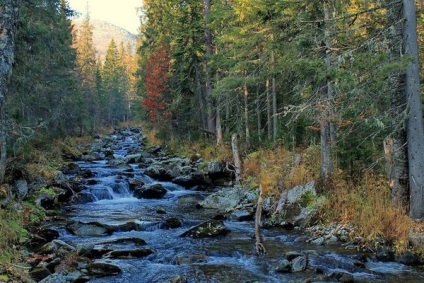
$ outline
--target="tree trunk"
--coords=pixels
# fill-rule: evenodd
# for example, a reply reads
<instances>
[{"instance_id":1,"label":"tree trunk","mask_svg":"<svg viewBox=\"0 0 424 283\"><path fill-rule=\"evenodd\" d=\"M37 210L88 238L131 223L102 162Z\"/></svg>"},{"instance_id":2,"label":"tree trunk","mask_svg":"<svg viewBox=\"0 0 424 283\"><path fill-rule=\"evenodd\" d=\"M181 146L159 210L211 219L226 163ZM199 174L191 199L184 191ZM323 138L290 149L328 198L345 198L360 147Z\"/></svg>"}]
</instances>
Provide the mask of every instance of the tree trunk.
<instances>
[{"instance_id":1,"label":"tree trunk","mask_svg":"<svg viewBox=\"0 0 424 283\"><path fill-rule=\"evenodd\" d=\"M406 127L404 118L407 110L407 99L405 91L405 74L394 74L389 77L391 88L390 107L390 111L392 119L392 133L390 138L386 139L385 143L386 165L388 175L390 179L391 195L393 204L394 203L408 208L409 200L408 169L407 150L408 146L407 141ZM403 29L403 23L401 20L403 16L402 3L398 3L391 6L388 12L388 21L390 26L390 62L400 62L403 51L403 41L402 37Z\"/></svg>"},{"instance_id":2,"label":"tree trunk","mask_svg":"<svg viewBox=\"0 0 424 283\"><path fill-rule=\"evenodd\" d=\"M258 139L261 144L262 140L262 136L261 138L262 132L261 127L262 129L261 120L261 106L260 99L259 88L257 88L256 91L256 106L257 124L257 131Z\"/></svg>"},{"instance_id":3,"label":"tree trunk","mask_svg":"<svg viewBox=\"0 0 424 283\"><path fill-rule=\"evenodd\" d=\"M238 148L237 134L233 134L231 138L232 151L233 155L235 172L235 177L236 185L240 185L241 183L241 163Z\"/></svg>"},{"instance_id":4,"label":"tree trunk","mask_svg":"<svg viewBox=\"0 0 424 283\"><path fill-rule=\"evenodd\" d=\"M328 80L322 88L320 102L323 107L322 112L320 119L321 152L321 176L325 181L331 175L333 171L332 158L332 140L334 136L332 132L331 117L333 94L332 84ZM329 27L327 26L324 33L324 59L328 70L332 69L331 68L331 59L330 50L331 46L330 37ZM324 17L327 23L329 23L331 19L328 3L324 3Z\"/></svg>"},{"instance_id":5,"label":"tree trunk","mask_svg":"<svg viewBox=\"0 0 424 283\"><path fill-rule=\"evenodd\" d=\"M223 144L223 135L221 121L220 115L221 117L221 113L220 109L221 107L218 103L217 107L216 122L216 141L218 146Z\"/></svg>"},{"instance_id":6,"label":"tree trunk","mask_svg":"<svg viewBox=\"0 0 424 283\"><path fill-rule=\"evenodd\" d=\"M273 73L272 80L272 106L273 134L273 143L274 147L276 146L277 138L277 125L278 127L277 118L277 106L276 87L276 81L275 76ZM274 51L272 51L271 56L272 65L273 71L274 73L275 63L275 56Z\"/></svg>"},{"instance_id":7,"label":"tree trunk","mask_svg":"<svg viewBox=\"0 0 424 283\"><path fill-rule=\"evenodd\" d=\"M407 0L403 0L403 16L404 20L403 33L403 40L407 57L412 59L412 62L409 64L406 75L405 86L406 96L408 97L409 113L407 123L408 155L410 202L410 214L411 218L418 219L424 217L424 133L422 113L422 104L420 88L417 35L416 24L416 18L415 1Z\"/></svg>"},{"instance_id":8,"label":"tree trunk","mask_svg":"<svg viewBox=\"0 0 424 283\"><path fill-rule=\"evenodd\" d=\"M271 101L270 86L270 82L268 79L266 82L266 92L267 110L267 126L268 136L268 140L271 140L272 134L272 122L271 105Z\"/></svg>"},{"instance_id":9,"label":"tree trunk","mask_svg":"<svg viewBox=\"0 0 424 283\"><path fill-rule=\"evenodd\" d=\"M6 144L7 136L5 106L10 79L12 72L12 66L14 59L15 36L15 32L19 14L19 10L21 2L20 0L3 0L0 7L0 185L3 181L6 168L7 148Z\"/></svg>"},{"instance_id":10,"label":"tree trunk","mask_svg":"<svg viewBox=\"0 0 424 283\"><path fill-rule=\"evenodd\" d=\"M247 86L245 83L244 88L244 111L245 129L245 134L246 144L249 148L250 144L250 140L249 123L249 116L248 99L248 95L249 95Z\"/></svg>"},{"instance_id":11,"label":"tree trunk","mask_svg":"<svg viewBox=\"0 0 424 283\"><path fill-rule=\"evenodd\" d=\"M205 72L206 80L206 94L205 92L207 103L207 110L208 130L213 133L216 129L215 113L213 108L214 106L212 95L212 81L211 77L212 70L209 61L213 53L212 42L212 36L211 32L209 28L210 20L210 11L211 5L210 0L202 0L204 9L205 28L204 32L205 34L206 56L206 74Z\"/></svg>"},{"instance_id":12,"label":"tree trunk","mask_svg":"<svg viewBox=\"0 0 424 283\"><path fill-rule=\"evenodd\" d=\"M256 254L258 255L262 255L266 253L266 250L262 242L261 232L260 231L261 227L262 211L263 202L262 193L262 186L260 186L260 190L256 208L255 219L255 246Z\"/></svg>"},{"instance_id":13,"label":"tree trunk","mask_svg":"<svg viewBox=\"0 0 424 283\"><path fill-rule=\"evenodd\" d=\"M203 129L207 129L207 119L205 114L206 100L204 94L202 90L200 75L198 57L194 54L193 62L195 74L195 80L198 99L199 103L199 107L200 113L199 112L200 118L200 122L201 126Z\"/></svg>"}]
</instances>

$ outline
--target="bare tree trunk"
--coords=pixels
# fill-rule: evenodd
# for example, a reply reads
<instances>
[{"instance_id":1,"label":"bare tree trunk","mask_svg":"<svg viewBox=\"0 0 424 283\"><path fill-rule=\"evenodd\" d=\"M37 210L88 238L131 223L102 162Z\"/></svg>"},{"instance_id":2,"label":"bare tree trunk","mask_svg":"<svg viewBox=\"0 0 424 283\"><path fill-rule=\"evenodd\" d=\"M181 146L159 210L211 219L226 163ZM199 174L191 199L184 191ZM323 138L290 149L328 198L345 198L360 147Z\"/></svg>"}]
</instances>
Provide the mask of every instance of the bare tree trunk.
<instances>
[{"instance_id":1,"label":"bare tree trunk","mask_svg":"<svg viewBox=\"0 0 424 283\"><path fill-rule=\"evenodd\" d=\"M277 105L276 86L276 81L275 76L273 73L272 80L272 107L273 127L273 143L274 147L276 146L277 138L277 125L278 127L277 118ZM273 50L271 53L272 68L274 69L275 67L275 55Z\"/></svg>"},{"instance_id":2,"label":"bare tree trunk","mask_svg":"<svg viewBox=\"0 0 424 283\"><path fill-rule=\"evenodd\" d=\"M2 183L4 178L6 167L7 151L6 153L7 148L6 144L7 136L5 106L8 89L12 72L12 66L14 59L15 35L16 26L18 21L21 2L20 0L3 0L0 4L0 184Z\"/></svg>"},{"instance_id":3,"label":"bare tree trunk","mask_svg":"<svg viewBox=\"0 0 424 283\"><path fill-rule=\"evenodd\" d=\"M260 99L259 88L257 88L256 91L256 106L257 124L257 133L259 142L262 142L262 138L261 136L262 132L261 117L261 106Z\"/></svg>"},{"instance_id":4,"label":"bare tree trunk","mask_svg":"<svg viewBox=\"0 0 424 283\"><path fill-rule=\"evenodd\" d=\"M386 139L385 144L385 150L387 163L386 167L390 182L392 202L400 205L404 207L408 207L409 201L408 168L407 151L408 147L405 120L407 108L407 99L405 91L405 74L394 74L389 77L391 88L390 109L392 120L392 133L390 138ZM403 51L403 41L402 37L403 29L403 19L402 3L398 3L391 6L388 12L388 20L390 27L390 62L400 62Z\"/></svg>"},{"instance_id":5,"label":"bare tree trunk","mask_svg":"<svg viewBox=\"0 0 424 283\"><path fill-rule=\"evenodd\" d=\"M271 140L272 134L272 122L271 107L271 103L270 86L270 82L268 79L266 82L266 92L267 110L267 124L268 136L268 140Z\"/></svg>"},{"instance_id":6,"label":"bare tree trunk","mask_svg":"<svg viewBox=\"0 0 424 283\"><path fill-rule=\"evenodd\" d=\"M244 111L245 129L245 134L246 144L249 148L250 144L250 140L249 123L249 116L248 99L248 95L249 95L247 86L245 83L244 88Z\"/></svg>"},{"instance_id":7,"label":"bare tree trunk","mask_svg":"<svg viewBox=\"0 0 424 283\"><path fill-rule=\"evenodd\" d=\"M235 176L236 184L239 185L241 184L241 163L238 148L237 134L233 134L231 139L232 151L233 155L235 172Z\"/></svg>"},{"instance_id":8,"label":"bare tree trunk","mask_svg":"<svg viewBox=\"0 0 424 283\"><path fill-rule=\"evenodd\" d=\"M211 96L212 90L212 81L211 76L212 70L209 61L213 53L212 44L212 36L211 32L209 28L210 20L210 11L211 5L210 0L202 0L204 9L205 28L204 32L205 34L206 56L206 91L207 109L208 131L213 132L216 130L215 119L215 113L213 108L214 106L212 95Z\"/></svg>"},{"instance_id":9,"label":"bare tree trunk","mask_svg":"<svg viewBox=\"0 0 424 283\"><path fill-rule=\"evenodd\" d=\"M199 103L199 107L200 113L199 112L200 118L200 122L201 126L203 129L207 129L207 119L205 114L206 100L204 94L202 90L201 83L199 66L198 57L194 54L193 62L195 73L195 79L197 94Z\"/></svg>"},{"instance_id":10,"label":"bare tree trunk","mask_svg":"<svg viewBox=\"0 0 424 283\"><path fill-rule=\"evenodd\" d=\"M413 59L407 69L405 85L406 96L408 97L409 113L407 123L408 153L410 200L410 214L411 218L418 219L424 217L424 134L422 110L422 101L421 97L419 71L417 34L415 1L403 0L403 16L404 20L403 33L403 38L406 56Z\"/></svg>"},{"instance_id":11,"label":"bare tree trunk","mask_svg":"<svg viewBox=\"0 0 424 283\"><path fill-rule=\"evenodd\" d=\"M257 255L261 255L266 253L266 250L262 242L262 239L260 230L261 226L262 206L263 202L262 195L262 188L260 185L260 193L258 199L256 208L255 221L255 247Z\"/></svg>"},{"instance_id":12,"label":"bare tree trunk","mask_svg":"<svg viewBox=\"0 0 424 283\"><path fill-rule=\"evenodd\" d=\"M216 139L217 145L222 145L223 143L223 135L221 122L220 113L221 112L220 109L221 107L218 103L217 107L216 122Z\"/></svg>"},{"instance_id":13,"label":"bare tree trunk","mask_svg":"<svg viewBox=\"0 0 424 283\"><path fill-rule=\"evenodd\" d=\"M331 175L333 171L332 148L333 139L334 135L332 132L333 128L331 124L331 112L333 96L333 91L332 86L330 81L327 81L325 86L321 89L321 103L324 107L320 118L320 125L321 147L321 176L325 181ZM331 67L331 59L330 50L331 46L330 37L329 27L326 27L324 34L324 58L328 71ZM324 3L324 17L327 23L329 23L331 19L328 3Z\"/></svg>"}]
</instances>

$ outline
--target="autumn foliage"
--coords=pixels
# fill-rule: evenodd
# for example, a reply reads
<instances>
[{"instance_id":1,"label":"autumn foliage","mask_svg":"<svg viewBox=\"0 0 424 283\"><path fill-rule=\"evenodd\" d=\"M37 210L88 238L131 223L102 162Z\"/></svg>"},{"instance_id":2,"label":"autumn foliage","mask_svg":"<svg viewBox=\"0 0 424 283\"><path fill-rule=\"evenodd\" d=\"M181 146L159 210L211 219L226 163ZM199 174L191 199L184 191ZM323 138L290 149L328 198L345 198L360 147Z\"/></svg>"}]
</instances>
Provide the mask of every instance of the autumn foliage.
<instances>
[{"instance_id":1,"label":"autumn foliage","mask_svg":"<svg viewBox=\"0 0 424 283\"><path fill-rule=\"evenodd\" d=\"M146 90L146 98L144 98L142 103L145 107L148 117L152 123L156 124L162 122L169 121L171 117L171 113L169 110L169 106L171 102L169 95L169 80L170 58L168 50L165 45L161 45L153 50L152 54L148 61L146 76L144 86Z\"/></svg>"}]
</instances>

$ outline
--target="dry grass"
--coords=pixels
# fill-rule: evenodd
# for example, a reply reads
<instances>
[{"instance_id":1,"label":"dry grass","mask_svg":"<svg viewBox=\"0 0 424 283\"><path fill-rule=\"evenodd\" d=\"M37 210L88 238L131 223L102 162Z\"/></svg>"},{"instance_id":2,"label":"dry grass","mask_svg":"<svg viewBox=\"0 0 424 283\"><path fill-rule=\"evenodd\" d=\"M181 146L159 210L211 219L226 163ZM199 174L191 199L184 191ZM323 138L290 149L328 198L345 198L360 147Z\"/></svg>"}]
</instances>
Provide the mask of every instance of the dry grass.
<instances>
[{"instance_id":1,"label":"dry grass","mask_svg":"<svg viewBox=\"0 0 424 283\"><path fill-rule=\"evenodd\" d=\"M285 189L298 185L304 184L314 179L319 171L316 160L319 156L319 152L314 148L309 149L302 153L300 163L294 167L295 154L286 150L279 146L276 150L261 149L248 155L243 162L243 179L245 183L252 182L257 185L262 184L262 193L265 195L269 194L278 195Z\"/></svg>"},{"instance_id":2,"label":"dry grass","mask_svg":"<svg viewBox=\"0 0 424 283\"><path fill-rule=\"evenodd\" d=\"M328 203L322 208L321 212L322 217L327 221L349 223L355 226L356 231L364 240L364 244L372 248L383 239L385 243L394 247L398 253L404 252L408 247L408 236L411 229L417 224L407 216L404 209L391 203L389 185L385 177L368 173L364 177L361 183L355 186L341 180L341 178L335 178L334 189L330 194Z\"/></svg>"}]
</instances>

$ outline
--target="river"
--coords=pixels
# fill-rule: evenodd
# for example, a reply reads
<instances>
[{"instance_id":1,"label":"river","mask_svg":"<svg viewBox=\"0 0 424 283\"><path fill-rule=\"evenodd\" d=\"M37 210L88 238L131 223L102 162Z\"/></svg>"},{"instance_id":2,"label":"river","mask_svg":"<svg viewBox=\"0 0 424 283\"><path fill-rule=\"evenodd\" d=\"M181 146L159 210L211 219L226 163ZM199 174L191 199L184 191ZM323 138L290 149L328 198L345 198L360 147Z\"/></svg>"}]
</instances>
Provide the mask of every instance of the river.
<instances>
[{"instance_id":1,"label":"river","mask_svg":"<svg viewBox=\"0 0 424 283\"><path fill-rule=\"evenodd\" d=\"M60 239L74 246L80 245L93 245L100 248L127 249L134 248L137 244L133 242L117 244L111 244L113 240L125 238L141 238L147 243L144 247L151 249L153 253L144 257L119 259L101 258L95 261L111 263L121 268L122 272L115 276L94 278L89 281L94 283L107 282L135 283L139 282L304 282L309 278L313 283L328 280L325 274L342 269L353 275L355 282L424 282L424 273L422 269L414 268L394 262L386 263L369 260L364 266L349 270L356 262L357 253L345 250L342 246L318 246L295 241L304 232L295 230L289 231L278 228L262 230L263 241L268 253L262 256L256 256L254 246L254 224L251 220L242 222L230 217L224 221L225 226L232 231L225 236L201 239L179 236L184 232L196 225L213 217L217 211L196 208L196 204L207 196L209 192L189 190L170 182L160 182L144 175L144 168L138 164L130 164L132 170L112 168L105 159L87 162L81 161L77 162L80 167L94 172L95 176L88 179L89 184L85 190L95 198L93 202L69 205L63 208L62 213L71 220L83 222L98 222L115 226L131 223L135 228L118 231L106 236L79 236L71 234L66 229L60 228ZM308 253L309 267L306 271L293 273L279 273L274 271L283 254L292 251ZM128 184L129 178L143 181L147 184L161 183L168 191L163 199L140 199L133 197ZM110 136L113 143L113 153L115 158L125 157L128 153L143 149L139 142L140 138L138 132L134 130L134 134L122 136L118 133ZM162 224L171 217L181 221L181 227L169 229Z\"/></svg>"}]
</instances>

